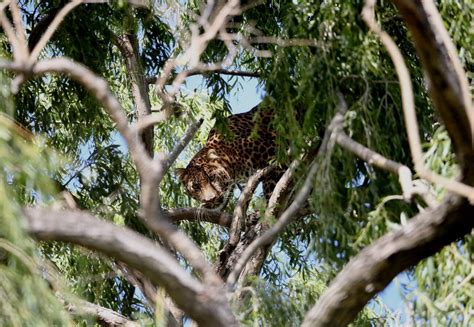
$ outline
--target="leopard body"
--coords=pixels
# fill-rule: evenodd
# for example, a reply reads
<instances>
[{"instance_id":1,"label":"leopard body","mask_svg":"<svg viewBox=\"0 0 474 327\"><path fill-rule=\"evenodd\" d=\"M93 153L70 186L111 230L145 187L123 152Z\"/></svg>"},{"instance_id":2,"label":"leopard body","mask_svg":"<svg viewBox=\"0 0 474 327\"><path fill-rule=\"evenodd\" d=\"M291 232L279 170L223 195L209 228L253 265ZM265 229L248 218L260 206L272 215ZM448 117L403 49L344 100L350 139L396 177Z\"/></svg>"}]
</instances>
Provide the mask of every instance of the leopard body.
<instances>
[{"instance_id":1,"label":"leopard body","mask_svg":"<svg viewBox=\"0 0 474 327\"><path fill-rule=\"evenodd\" d=\"M225 195L234 185L244 182L259 169L267 167L270 161L275 158L276 150L276 134L271 126L272 112L269 108L258 106L247 112L233 115L228 118L228 136L218 132L214 127L210 132L206 144L192 159L186 168L177 168L177 174L181 182L190 196L203 203L205 207L213 208L222 203ZM274 176L263 180L264 193L268 193L274 182Z\"/></svg>"}]
</instances>

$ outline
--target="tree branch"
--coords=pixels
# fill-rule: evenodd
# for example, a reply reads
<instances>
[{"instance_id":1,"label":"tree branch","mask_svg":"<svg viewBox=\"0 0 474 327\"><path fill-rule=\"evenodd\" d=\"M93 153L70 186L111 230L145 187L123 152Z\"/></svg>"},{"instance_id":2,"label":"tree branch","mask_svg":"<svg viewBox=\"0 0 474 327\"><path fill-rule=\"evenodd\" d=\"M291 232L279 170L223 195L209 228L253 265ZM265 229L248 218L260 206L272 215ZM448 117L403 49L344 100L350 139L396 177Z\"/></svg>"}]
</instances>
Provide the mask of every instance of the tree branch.
<instances>
[{"instance_id":1,"label":"tree branch","mask_svg":"<svg viewBox=\"0 0 474 327\"><path fill-rule=\"evenodd\" d=\"M407 224L397 231L387 234L364 249L355 257L346 266L337 276L312 309L307 313L302 326L306 327L325 326L345 326L352 321L372 297L386 287L397 274L416 264L421 260L434 254L443 247L470 233L474 226L474 208L462 197L452 194L447 197L443 203L434 209L430 209L412 218Z\"/></svg>"},{"instance_id":2,"label":"tree branch","mask_svg":"<svg viewBox=\"0 0 474 327\"><path fill-rule=\"evenodd\" d=\"M174 208L172 209L166 209L164 212L172 222L178 222L183 220L192 221L203 221L213 223L225 227L230 227L232 219L231 215L225 212L217 211L212 209L200 208Z\"/></svg>"},{"instance_id":3,"label":"tree branch","mask_svg":"<svg viewBox=\"0 0 474 327\"><path fill-rule=\"evenodd\" d=\"M249 236L250 234L257 235L251 231L247 230L249 225L251 225L250 229L255 229L255 222L246 222L248 206L258 184L263 177L275 169L276 165L271 165L261 169L257 170L248 180L245 187L240 195L233 213L232 222L230 227L228 240L224 247L220 250L217 262L214 265L219 275L224 279L225 279L232 268L235 261L244 248L243 249L243 244L247 245L255 238ZM241 243L241 235L245 239ZM239 249L236 249L239 244L240 243Z\"/></svg>"},{"instance_id":4,"label":"tree branch","mask_svg":"<svg viewBox=\"0 0 474 327\"><path fill-rule=\"evenodd\" d=\"M323 326L346 325L353 320L371 298L385 287L400 272L416 264L421 260L434 254L445 246L470 233L474 227L474 206L470 205L466 199L450 192L441 205L418 214L399 230L385 235L364 249L355 257L348 264L338 275L313 308L306 315L303 326ZM430 82L430 93L451 137L461 169L460 181L468 185L474 185L474 169L472 165L474 161L473 134L473 113L468 93L467 81L455 52L454 47L445 29L433 2L428 0L393 0L403 16L414 39L414 43ZM407 86L404 79L400 84L402 88ZM373 17L369 17L369 24L374 24ZM408 108L413 105L408 102Z\"/></svg>"},{"instance_id":5,"label":"tree branch","mask_svg":"<svg viewBox=\"0 0 474 327\"><path fill-rule=\"evenodd\" d=\"M73 315L83 316L85 315L95 317L101 326L112 326L135 327L142 326L138 323L130 320L121 314L112 310L83 300L79 301L74 301L74 303L67 303L63 300L61 300L65 305L66 309Z\"/></svg>"},{"instance_id":6,"label":"tree branch","mask_svg":"<svg viewBox=\"0 0 474 327\"><path fill-rule=\"evenodd\" d=\"M232 16L240 13L240 0L229 0L216 2L212 1L208 2L204 8L202 15L198 20L203 28L204 33L200 33L199 27L195 23L191 28L191 37L189 46L183 52L179 54L179 58L172 58L167 61L164 66L162 72L156 81L156 85L158 94L166 104L172 103L173 99L182 83L187 76L189 71L201 65L200 59L209 42L215 38L222 31L228 20ZM188 70L184 70L175 76L169 90L165 92L165 86L179 62L184 67L188 66ZM225 61L233 61L235 53L230 51ZM214 66L217 68L222 68L220 64Z\"/></svg>"},{"instance_id":7,"label":"tree branch","mask_svg":"<svg viewBox=\"0 0 474 327\"><path fill-rule=\"evenodd\" d=\"M0 68L5 68L13 71L26 72L36 75L53 72L66 74L80 83L93 94L104 107L116 124L119 131L126 141L133 160L138 170L142 183L142 195L140 199L142 204L142 211L140 216L151 230L159 235L184 255L189 261L202 275L205 281L217 286L223 283L205 259L202 253L191 240L168 221L161 211L159 205L159 196L156 192L159 180L165 170L161 162L162 158L152 161L149 157L142 143L137 136L137 130L129 126L127 118L121 105L111 91L106 81L96 75L84 66L65 58L58 58L41 62L35 65L30 69L21 64L9 62L0 62Z\"/></svg>"},{"instance_id":8,"label":"tree branch","mask_svg":"<svg viewBox=\"0 0 474 327\"><path fill-rule=\"evenodd\" d=\"M201 69L190 70L188 74L187 73L187 77L199 75L205 75L216 74L234 76L245 77L256 78L260 77L260 73L256 72L241 71L237 70L224 69L220 68L221 69L207 70L199 70ZM151 76L146 78L146 83L149 84L155 84L157 80L157 76Z\"/></svg>"},{"instance_id":9,"label":"tree branch","mask_svg":"<svg viewBox=\"0 0 474 327\"><path fill-rule=\"evenodd\" d=\"M232 222L229 233L229 240L228 242L230 246L235 246L239 240L242 229L245 225L244 220L245 219L249 203L254 192L258 184L263 177L277 167L273 165L269 166L259 170L253 175L249 178L246 185L239 198L233 214Z\"/></svg>"},{"instance_id":10,"label":"tree branch","mask_svg":"<svg viewBox=\"0 0 474 327\"><path fill-rule=\"evenodd\" d=\"M9 1L4 1L0 6L0 23L7 38L12 47L13 56L14 62L22 62L26 59L27 53L28 55L27 49L23 48L23 44L22 43L17 36L15 31L10 21L5 14L4 10L9 3Z\"/></svg>"},{"instance_id":11,"label":"tree branch","mask_svg":"<svg viewBox=\"0 0 474 327\"><path fill-rule=\"evenodd\" d=\"M31 235L40 240L52 240L69 242L89 248L110 256L141 272L153 282L164 287L175 303L187 313L193 319L204 326L231 326L235 324L232 316L228 315L227 308L220 303L221 298L216 296L213 289L204 286L200 282L189 275L168 252L162 249L155 243L141 235L126 228L119 227L108 222L99 220L84 211L58 211L40 208L29 208L24 210L28 231Z\"/></svg>"},{"instance_id":12,"label":"tree branch","mask_svg":"<svg viewBox=\"0 0 474 327\"><path fill-rule=\"evenodd\" d=\"M137 113L136 116L138 123L144 118L151 116L151 106L148 91L148 85L145 80L144 75L144 70L139 60L139 56L138 41L135 35L129 34L116 37L117 44L124 58L126 67L131 80L132 92ZM149 126L139 131L141 134L142 140L150 157L153 157L154 145L154 132L153 127Z\"/></svg>"},{"instance_id":13,"label":"tree branch","mask_svg":"<svg viewBox=\"0 0 474 327\"><path fill-rule=\"evenodd\" d=\"M192 139L202 124L204 120L202 118L197 121L190 124L184 134L180 141L176 143L173 149L166 157L162 165L163 166L161 176L162 177L176 160L181 153L189 143Z\"/></svg>"},{"instance_id":14,"label":"tree branch","mask_svg":"<svg viewBox=\"0 0 474 327\"><path fill-rule=\"evenodd\" d=\"M286 203L288 192L292 183L291 183L296 171L296 168L302 164L302 160L294 160L278 181L268 201L263 221L257 225L253 224L245 235L245 239L236 246L236 251L229 257L225 273L228 274L233 270L240 259L241 255L250 244L259 237L263 235L270 227L268 222L275 217L279 216L279 214L284 207ZM237 282L245 280L246 276L251 275L258 275L270 248L272 244L268 244L256 249L242 269L238 277Z\"/></svg>"},{"instance_id":15,"label":"tree branch","mask_svg":"<svg viewBox=\"0 0 474 327\"><path fill-rule=\"evenodd\" d=\"M65 74L83 85L91 94L95 96L116 124L117 128L126 141L133 159L139 171L152 171L154 170L143 145L137 137L137 131L129 126L128 120L121 105L110 89L106 81L102 78L96 75L86 67L67 58L57 58L39 62L31 67L25 65L9 62L0 62L0 68L2 68L17 72L23 72L27 74L38 75L49 73L60 73Z\"/></svg>"},{"instance_id":16,"label":"tree branch","mask_svg":"<svg viewBox=\"0 0 474 327\"><path fill-rule=\"evenodd\" d=\"M16 0L10 2L10 11L11 11L16 32L17 39L21 50L20 52L22 57L20 60L23 61L27 59L29 53L27 45L26 32L22 22L21 14L20 9Z\"/></svg>"},{"instance_id":17,"label":"tree branch","mask_svg":"<svg viewBox=\"0 0 474 327\"><path fill-rule=\"evenodd\" d=\"M422 197L428 206L434 207L438 204L434 196L430 194L426 187L425 188L414 184L421 184L421 181L413 181L410 169L406 166L387 158L355 141L351 138L341 129L336 136L336 143L346 150L353 153L360 158L369 164L398 175L399 181L405 201L408 201L412 199L413 195L418 194Z\"/></svg>"},{"instance_id":18,"label":"tree branch","mask_svg":"<svg viewBox=\"0 0 474 327\"><path fill-rule=\"evenodd\" d=\"M474 147L473 143L474 131L474 115L468 81L461 64L455 47L446 30L440 15L436 8L435 3L431 0L391 0L400 12L413 38L413 42L424 68L428 81L428 87L432 100L440 115L452 140L454 149L460 164L463 170L469 170L469 174L474 175L474 169L471 164L474 160Z\"/></svg>"},{"instance_id":19,"label":"tree branch","mask_svg":"<svg viewBox=\"0 0 474 327\"><path fill-rule=\"evenodd\" d=\"M56 15L52 21L48 26L46 30L39 40L34 46L28 59L29 64L33 64L38 58L41 52L44 48L50 39L69 12L70 12L84 1L78 0L73 0L64 6Z\"/></svg>"},{"instance_id":20,"label":"tree branch","mask_svg":"<svg viewBox=\"0 0 474 327\"><path fill-rule=\"evenodd\" d=\"M145 276L141 272L131 268L124 263L123 262L115 261L114 270L119 271L130 284L139 289L145 298L145 303L150 311L156 311L157 297L161 296L164 297L163 294L159 294L157 287ZM183 316L183 311L176 307L176 306L167 295L163 302L164 311L163 313L167 322L167 327L177 327L182 325L177 321L181 321Z\"/></svg>"}]
</instances>

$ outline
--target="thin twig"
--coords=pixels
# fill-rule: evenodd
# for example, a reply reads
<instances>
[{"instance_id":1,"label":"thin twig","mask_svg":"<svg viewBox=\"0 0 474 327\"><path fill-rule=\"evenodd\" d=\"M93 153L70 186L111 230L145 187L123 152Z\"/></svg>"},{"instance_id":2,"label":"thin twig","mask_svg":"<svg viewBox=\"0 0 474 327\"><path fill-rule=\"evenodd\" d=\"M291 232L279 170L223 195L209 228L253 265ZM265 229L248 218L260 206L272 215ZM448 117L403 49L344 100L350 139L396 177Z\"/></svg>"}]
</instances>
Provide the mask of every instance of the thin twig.
<instances>
[{"instance_id":1,"label":"thin twig","mask_svg":"<svg viewBox=\"0 0 474 327\"><path fill-rule=\"evenodd\" d=\"M321 43L316 40L310 39L285 39L276 37L264 36L256 36L248 39L249 43L254 44L274 44L283 47L307 46L314 47L321 47Z\"/></svg>"},{"instance_id":2,"label":"thin twig","mask_svg":"<svg viewBox=\"0 0 474 327\"><path fill-rule=\"evenodd\" d=\"M59 300L65 307L68 312L74 316L88 316L96 318L100 325L107 326L137 327L142 325L140 323L132 321L123 315L117 312L112 310L87 301L81 300L77 300L69 302L63 299L64 298L59 298Z\"/></svg>"},{"instance_id":3,"label":"thin twig","mask_svg":"<svg viewBox=\"0 0 474 327\"><path fill-rule=\"evenodd\" d=\"M209 22L209 26L205 26L204 33L200 34L197 26L191 26L192 35L190 44L184 52L176 58L169 59L165 64L162 72L156 82L158 95L167 103L171 103L179 87L186 77L188 72L184 71L177 75L172 83L172 88L167 93L164 88L173 71L178 64L189 67L189 69L193 69L199 65L201 55L206 48L209 42L214 39L221 29L226 23L229 17L240 13L239 6L240 0L230 0L221 7L214 9L213 2L207 4L212 10L209 15L214 18Z\"/></svg>"},{"instance_id":4,"label":"thin twig","mask_svg":"<svg viewBox=\"0 0 474 327\"><path fill-rule=\"evenodd\" d=\"M139 132L147 128L160 123L166 120L170 117L171 113L169 110L161 110L160 112L145 116L144 116L132 125L132 128L134 128Z\"/></svg>"},{"instance_id":5,"label":"thin twig","mask_svg":"<svg viewBox=\"0 0 474 327\"><path fill-rule=\"evenodd\" d=\"M187 76L187 77L199 75L203 75L216 74L227 75L231 76L246 77L257 78L261 76L261 74L257 72L253 72L236 70L219 68L212 69L208 68L202 69L203 70L197 69L189 70ZM149 84L154 84L157 80L157 76L151 76L146 78L146 82Z\"/></svg>"},{"instance_id":6,"label":"thin twig","mask_svg":"<svg viewBox=\"0 0 474 327\"><path fill-rule=\"evenodd\" d=\"M166 156L166 160L162 163L163 167L161 168L163 169L162 174L165 174L169 168L176 160L179 155L185 148L189 143L196 133L202 124L204 120L202 118L197 121L191 124L186 131L184 135L179 142L176 143L172 151Z\"/></svg>"},{"instance_id":7,"label":"thin twig","mask_svg":"<svg viewBox=\"0 0 474 327\"><path fill-rule=\"evenodd\" d=\"M219 225L223 227L230 227L232 220L232 215L225 212L214 210L216 209L198 208L171 208L164 211L164 212L172 222L178 222L183 220L192 221L202 221L211 223Z\"/></svg>"},{"instance_id":8,"label":"thin twig","mask_svg":"<svg viewBox=\"0 0 474 327\"><path fill-rule=\"evenodd\" d=\"M138 40L135 34L126 34L121 36L116 37L116 42L124 59L128 74L130 78L133 98L134 98L134 105L136 113L136 119L139 124L144 119L150 117L151 113L151 104L148 89L148 85L145 80L144 75L144 69L140 62L139 53L140 54ZM153 159L154 145L154 128L142 128L139 132L148 154Z\"/></svg>"},{"instance_id":9,"label":"thin twig","mask_svg":"<svg viewBox=\"0 0 474 327\"><path fill-rule=\"evenodd\" d=\"M279 206L280 201L282 196L287 190L290 186L293 178L296 172L296 169L301 165L301 160L296 159L292 162L285 172L281 177L275 186L270 197L268 201L267 208L265 215L264 220L267 221L271 218L276 216L276 211Z\"/></svg>"},{"instance_id":10,"label":"thin twig","mask_svg":"<svg viewBox=\"0 0 474 327\"><path fill-rule=\"evenodd\" d=\"M338 131L336 138L336 142L343 148L348 151L353 153L367 163L388 171L399 176L399 180L401 185L405 200L410 200L413 194L412 183L412 175L410 169L406 166L384 157L378 153L366 147L350 138L344 131Z\"/></svg>"}]
</instances>

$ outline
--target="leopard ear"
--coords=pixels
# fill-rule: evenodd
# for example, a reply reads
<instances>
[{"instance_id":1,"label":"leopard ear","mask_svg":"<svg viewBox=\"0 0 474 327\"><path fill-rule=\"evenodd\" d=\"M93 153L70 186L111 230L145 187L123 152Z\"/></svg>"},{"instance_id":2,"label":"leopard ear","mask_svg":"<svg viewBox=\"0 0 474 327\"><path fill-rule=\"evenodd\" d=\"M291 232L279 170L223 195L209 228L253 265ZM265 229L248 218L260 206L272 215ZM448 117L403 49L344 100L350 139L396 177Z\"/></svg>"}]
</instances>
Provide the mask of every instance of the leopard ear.
<instances>
[{"instance_id":1,"label":"leopard ear","mask_svg":"<svg viewBox=\"0 0 474 327\"><path fill-rule=\"evenodd\" d=\"M218 153L214 150L210 150L207 155L208 159L211 160L215 160L221 158L216 154Z\"/></svg>"},{"instance_id":2,"label":"leopard ear","mask_svg":"<svg viewBox=\"0 0 474 327\"><path fill-rule=\"evenodd\" d=\"M182 183L183 181L185 176L186 170L185 168L177 168L176 167L175 172L178 178Z\"/></svg>"}]
</instances>

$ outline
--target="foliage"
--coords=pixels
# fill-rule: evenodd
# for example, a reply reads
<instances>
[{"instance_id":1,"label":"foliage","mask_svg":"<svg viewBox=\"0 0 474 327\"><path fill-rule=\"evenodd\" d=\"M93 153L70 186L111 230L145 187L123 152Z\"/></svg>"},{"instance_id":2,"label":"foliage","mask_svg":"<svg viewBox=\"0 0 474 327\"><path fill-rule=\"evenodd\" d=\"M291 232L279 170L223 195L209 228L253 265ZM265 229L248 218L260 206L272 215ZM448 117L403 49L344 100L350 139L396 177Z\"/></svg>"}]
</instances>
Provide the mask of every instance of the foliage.
<instances>
[{"instance_id":1,"label":"foliage","mask_svg":"<svg viewBox=\"0 0 474 327\"><path fill-rule=\"evenodd\" d=\"M48 287L41 269L45 262L52 262L61 276L65 291L129 316L136 312L152 319L155 311L145 305L142 294L121 276L112 260L73 246L57 243L37 244L27 237L21 221L21 207L33 204L63 204L59 191L71 192L78 208L90 210L98 216L153 237L137 218L139 180L126 148L113 123L95 99L67 76L48 76L27 81L12 101L9 87L12 76L2 76L0 105L4 114L0 115L0 222L0 325L7 325L67 325L73 322ZM316 47L281 47L270 44L255 44L255 49L272 51L272 58L258 58L253 51L242 50L232 67L259 72L267 94L266 103L275 109L275 126L280 147L279 161L286 164L320 142L325 128L335 113L338 90L343 93L349 106L345 128L352 138L391 159L411 166L401 106L400 90L392 63L376 37L369 33L360 16L363 1L268 1L265 6L257 6L234 18L234 23L250 23L266 35L287 39L311 39L316 41ZM320 159L317 179L310 202L315 214L293 224L286 230L266 262L261 275L248 290L248 301L236 310L243 324L284 326L289 320L295 326L340 268L359 250L390 230L398 228L426 205L421 199L407 205L397 197L400 191L396 177L372 167L335 146L328 156ZM116 43L116 35L132 33L138 34L141 60L147 76L157 75L167 59L183 50L199 3L191 1L170 4L165 2L156 8L133 8L122 2L106 5L88 4L79 6L65 20L43 54L47 57L65 55L84 64L106 79L126 110L131 123L136 118L129 78ZM414 306L414 322L446 325L470 324L472 320L472 263L473 238L469 236L418 265L411 274L418 285L408 299ZM170 150L184 133L189 118L205 117L205 122L198 134L177 161L176 166L184 166L205 140L215 118L221 126L226 126L224 117L229 112L228 99L240 79L210 74L204 76L205 89L195 92L182 88L178 100L184 114L155 127L155 151ZM408 35L394 6L383 0L377 8L378 19L402 49L413 79L418 119L425 146L427 166L445 176L454 177L457 171L448 136L439 123L428 98L420 65ZM472 2L441 0L439 7L472 82L472 36ZM216 259L227 234L223 228L200 222L179 224L204 251L211 262ZM65 1L21 1L30 36L40 32L41 22L64 5ZM199 205L188 198L171 172L161 185L162 205L167 208ZM214 40L202 56L204 63L218 62L225 54L223 43ZM375 325L381 323L370 309L365 309L355 325ZM160 108L161 102L152 88L150 92L153 108ZM8 44L2 38L2 57L10 57ZM180 9L176 17L162 8ZM298 181L302 180L307 169L303 167L298 173ZM432 191L440 198L444 191L437 188ZM252 205L258 209L258 198Z\"/></svg>"},{"instance_id":2,"label":"foliage","mask_svg":"<svg viewBox=\"0 0 474 327\"><path fill-rule=\"evenodd\" d=\"M325 289L328 281L328 276L312 268L308 273L297 273L293 276L284 282L283 290L273 285L269 284L257 279L249 286L242 289L239 296L245 300L236 304L235 311L244 325L249 326L300 326L301 323L307 311L311 308L310 304L315 302ZM353 326L378 326L386 320L377 316L371 310L367 309L360 313L359 317L354 321Z\"/></svg>"},{"instance_id":3,"label":"foliage","mask_svg":"<svg viewBox=\"0 0 474 327\"><path fill-rule=\"evenodd\" d=\"M6 326L32 326L69 325L71 321L69 316L49 288L48 283L44 278L47 274L46 265L34 242L28 238L23 227L21 206L35 201L42 198L46 201L55 192L48 177L56 167L57 161L50 151L39 144L24 139L26 132L4 115L0 113L0 159L3 165L0 171L0 220L1 228L0 235L0 324ZM0 102L7 107L10 103L3 92Z\"/></svg>"}]
</instances>

